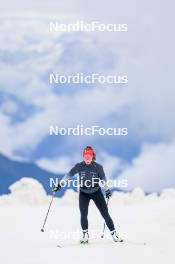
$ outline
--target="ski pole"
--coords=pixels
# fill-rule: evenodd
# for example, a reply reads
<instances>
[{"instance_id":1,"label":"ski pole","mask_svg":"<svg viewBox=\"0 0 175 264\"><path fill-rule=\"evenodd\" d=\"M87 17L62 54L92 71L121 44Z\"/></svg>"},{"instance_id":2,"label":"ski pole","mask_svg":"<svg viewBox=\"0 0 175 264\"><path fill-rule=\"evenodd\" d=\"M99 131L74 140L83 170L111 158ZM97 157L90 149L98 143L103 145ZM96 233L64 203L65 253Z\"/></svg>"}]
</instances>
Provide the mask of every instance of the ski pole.
<instances>
[{"instance_id":1,"label":"ski pole","mask_svg":"<svg viewBox=\"0 0 175 264\"><path fill-rule=\"evenodd\" d=\"M104 223L103 230L101 236L101 238L104 238L104 234L106 225L104 221ZM107 199L107 203L106 204L108 208L109 199L108 197Z\"/></svg>"},{"instance_id":2,"label":"ski pole","mask_svg":"<svg viewBox=\"0 0 175 264\"><path fill-rule=\"evenodd\" d=\"M47 211L45 219L43 225L41 229L41 232L44 232L44 227L46 223L50 209L52 204L55 193L56 192L53 192L51 201L50 202L49 207Z\"/></svg>"}]
</instances>

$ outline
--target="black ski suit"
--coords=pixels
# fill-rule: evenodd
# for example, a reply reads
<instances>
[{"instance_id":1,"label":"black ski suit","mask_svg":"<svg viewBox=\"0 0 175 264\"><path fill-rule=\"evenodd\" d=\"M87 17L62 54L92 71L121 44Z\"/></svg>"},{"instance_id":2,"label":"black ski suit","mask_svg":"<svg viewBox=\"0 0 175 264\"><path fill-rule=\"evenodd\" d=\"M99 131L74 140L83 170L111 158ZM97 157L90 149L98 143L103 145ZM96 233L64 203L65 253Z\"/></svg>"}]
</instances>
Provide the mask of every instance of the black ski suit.
<instances>
[{"instance_id":1,"label":"black ski suit","mask_svg":"<svg viewBox=\"0 0 175 264\"><path fill-rule=\"evenodd\" d=\"M82 230L87 230L88 228L88 208L90 200L92 199L99 210L107 225L110 231L116 230L115 229L114 224L109 214L105 199L103 194L101 188L98 183L98 180L102 180L106 181L106 179L104 171L102 166L96 162L93 161L90 165L87 165L84 161L77 164L71 169L67 175L68 176L73 176L78 173L81 181L79 196L79 205L81 217L81 224ZM88 187L84 185L87 179L88 181ZM93 185L93 181L94 177L96 179L94 184Z\"/></svg>"}]
</instances>

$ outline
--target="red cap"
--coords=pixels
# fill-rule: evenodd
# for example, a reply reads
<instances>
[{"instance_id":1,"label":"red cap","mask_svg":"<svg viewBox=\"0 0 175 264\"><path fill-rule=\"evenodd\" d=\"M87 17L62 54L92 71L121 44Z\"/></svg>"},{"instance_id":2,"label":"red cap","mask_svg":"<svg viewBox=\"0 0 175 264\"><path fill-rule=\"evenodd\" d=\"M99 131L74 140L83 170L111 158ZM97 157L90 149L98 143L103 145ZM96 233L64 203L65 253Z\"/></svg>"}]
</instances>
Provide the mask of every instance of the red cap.
<instances>
[{"instance_id":1,"label":"red cap","mask_svg":"<svg viewBox=\"0 0 175 264\"><path fill-rule=\"evenodd\" d=\"M94 152L93 149L91 149L85 148L83 151L83 156L88 155L89 155L93 156Z\"/></svg>"}]
</instances>

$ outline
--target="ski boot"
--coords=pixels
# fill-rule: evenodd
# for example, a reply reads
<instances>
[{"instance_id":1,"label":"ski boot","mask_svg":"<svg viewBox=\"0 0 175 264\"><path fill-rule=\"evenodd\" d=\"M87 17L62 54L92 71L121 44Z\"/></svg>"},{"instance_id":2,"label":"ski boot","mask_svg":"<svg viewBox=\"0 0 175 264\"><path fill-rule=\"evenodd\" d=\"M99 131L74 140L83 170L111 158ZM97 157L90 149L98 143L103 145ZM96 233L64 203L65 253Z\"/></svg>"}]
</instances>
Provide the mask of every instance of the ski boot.
<instances>
[{"instance_id":1,"label":"ski boot","mask_svg":"<svg viewBox=\"0 0 175 264\"><path fill-rule=\"evenodd\" d=\"M80 238L80 244L87 244L89 239L89 237L88 230L83 230L83 236L81 240Z\"/></svg>"},{"instance_id":2,"label":"ski boot","mask_svg":"<svg viewBox=\"0 0 175 264\"><path fill-rule=\"evenodd\" d=\"M114 242L123 242L124 240L117 235L116 230L115 230L111 232L111 235Z\"/></svg>"}]
</instances>

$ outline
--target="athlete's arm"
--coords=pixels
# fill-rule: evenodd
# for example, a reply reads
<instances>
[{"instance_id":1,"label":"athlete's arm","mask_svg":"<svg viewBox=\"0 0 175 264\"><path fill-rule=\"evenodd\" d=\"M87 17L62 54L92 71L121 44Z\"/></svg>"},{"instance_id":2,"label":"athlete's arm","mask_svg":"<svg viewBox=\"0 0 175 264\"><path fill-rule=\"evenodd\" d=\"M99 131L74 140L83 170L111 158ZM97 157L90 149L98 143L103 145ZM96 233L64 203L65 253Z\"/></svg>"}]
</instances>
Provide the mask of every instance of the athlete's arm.
<instances>
[{"instance_id":1,"label":"athlete's arm","mask_svg":"<svg viewBox=\"0 0 175 264\"><path fill-rule=\"evenodd\" d=\"M69 178L69 177L73 176L78 173L79 169L79 164L76 164L71 170L62 177L61 181L67 182ZM53 187L52 190L54 192L56 192L61 189L61 185L59 182L58 185Z\"/></svg>"},{"instance_id":2,"label":"athlete's arm","mask_svg":"<svg viewBox=\"0 0 175 264\"><path fill-rule=\"evenodd\" d=\"M107 182L106 176L104 171L103 166L100 165L99 168L99 175L100 179L104 181L105 183L104 188L103 186L104 189L106 194L106 198L111 198L109 197L113 194L112 193L109 188Z\"/></svg>"}]
</instances>

